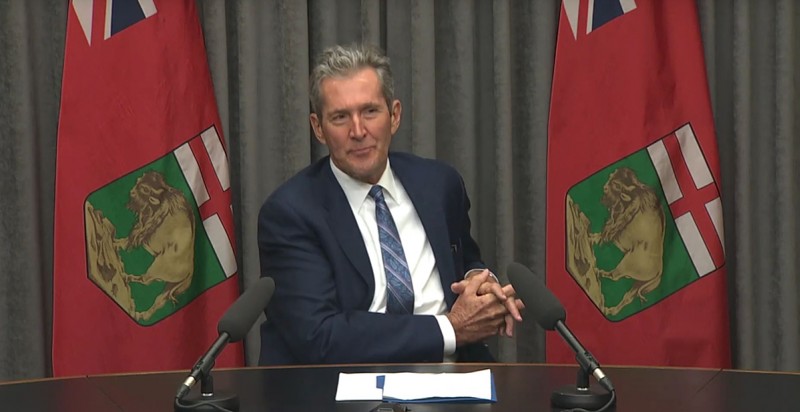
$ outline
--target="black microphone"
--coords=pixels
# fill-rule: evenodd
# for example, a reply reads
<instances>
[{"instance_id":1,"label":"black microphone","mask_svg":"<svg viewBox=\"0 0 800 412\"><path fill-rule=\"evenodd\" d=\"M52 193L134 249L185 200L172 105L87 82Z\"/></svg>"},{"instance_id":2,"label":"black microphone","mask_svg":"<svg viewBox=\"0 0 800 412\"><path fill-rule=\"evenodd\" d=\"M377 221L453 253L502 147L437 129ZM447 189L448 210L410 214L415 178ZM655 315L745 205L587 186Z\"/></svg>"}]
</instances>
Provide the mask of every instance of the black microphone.
<instances>
[{"instance_id":1,"label":"black microphone","mask_svg":"<svg viewBox=\"0 0 800 412\"><path fill-rule=\"evenodd\" d=\"M576 359L587 373L592 374L603 387L610 392L615 390L612 383L600 368L599 364L590 352L582 345L565 324L566 318L566 313L562 304L551 291L547 289L544 283L535 278L534 274L526 266L512 261L507 267L507 274L517 294L525 303L526 307L531 309L539 325L546 330L556 330L571 347L576 354Z\"/></svg>"},{"instance_id":2,"label":"black microphone","mask_svg":"<svg viewBox=\"0 0 800 412\"><path fill-rule=\"evenodd\" d=\"M242 294L226 311L221 318L217 327L219 336L204 355L195 364L190 373L177 392L176 399L182 399L200 379L207 376L217 357L227 343L242 340L271 299L275 286L273 279L269 277L262 277Z\"/></svg>"}]
</instances>

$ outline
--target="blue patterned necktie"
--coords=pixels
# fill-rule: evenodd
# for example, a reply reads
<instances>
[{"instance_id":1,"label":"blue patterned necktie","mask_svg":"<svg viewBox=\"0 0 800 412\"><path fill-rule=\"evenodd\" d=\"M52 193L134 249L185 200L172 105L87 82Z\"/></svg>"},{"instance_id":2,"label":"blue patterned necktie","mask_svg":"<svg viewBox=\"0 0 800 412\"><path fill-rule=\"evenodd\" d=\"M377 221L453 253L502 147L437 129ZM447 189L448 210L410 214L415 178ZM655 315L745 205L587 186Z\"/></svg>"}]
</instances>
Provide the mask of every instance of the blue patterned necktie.
<instances>
[{"instance_id":1,"label":"blue patterned necktie","mask_svg":"<svg viewBox=\"0 0 800 412\"><path fill-rule=\"evenodd\" d=\"M384 198L383 187L376 185L370 189L369 196L374 199L376 206L376 216L383 263L387 280L387 306L386 313L393 314L413 314L414 302L414 296L412 282L408 265L404 253L397 228Z\"/></svg>"}]
</instances>

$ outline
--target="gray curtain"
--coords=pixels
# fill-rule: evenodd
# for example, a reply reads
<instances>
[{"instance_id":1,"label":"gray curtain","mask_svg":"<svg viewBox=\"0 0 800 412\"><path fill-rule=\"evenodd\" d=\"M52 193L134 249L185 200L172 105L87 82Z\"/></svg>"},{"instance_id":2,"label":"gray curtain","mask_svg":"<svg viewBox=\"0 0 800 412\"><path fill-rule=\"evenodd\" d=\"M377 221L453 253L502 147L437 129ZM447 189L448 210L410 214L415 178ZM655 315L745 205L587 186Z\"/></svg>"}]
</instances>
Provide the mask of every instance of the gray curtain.
<instances>
[{"instance_id":1,"label":"gray curtain","mask_svg":"<svg viewBox=\"0 0 800 412\"><path fill-rule=\"evenodd\" d=\"M382 46L392 59L398 94L404 105L404 119L392 148L444 160L461 170L473 202L474 235L482 246L485 260L500 273L510 261L520 261L544 276L545 182L547 120L559 6L559 0L226 0L198 0L198 5L219 107L231 159L240 264L244 288L259 276L255 220L262 201L285 179L327 152L311 136L308 120L308 73L311 58L327 45L365 41ZM800 71L800 16L794 0L698 0L722 163L722 181L734 366L743 369L800 370L800 352L798 226L793 210L800 196L795 119L798 115L796 73ZM22 1L0 0L0 275L0 380L41 377L50 374L50 348L55 150L67 2L63 0ZM497 339L492 347L501 361L543 361L543 334L530 320L519 327L516 339ZM258 333L251 333L247 342L248 364L256 363Z\"/></svg>"},{"instance_id":2,"label":"gray curtain","mask_svg":"<svg viewBox=\"0 0 800 412\"><path fill-rule=\"evenodd\" d=\"M800 247L800 222L795 215L800 199L800 125L795 123L800 111L798 74L800 70L800 6L795 0L768 0L700 1L699 5L709 80L713 99L722 170L723 207L725 215L726 247L734 365L739 368L800 371Z\"/></svg>"}]
</instances>

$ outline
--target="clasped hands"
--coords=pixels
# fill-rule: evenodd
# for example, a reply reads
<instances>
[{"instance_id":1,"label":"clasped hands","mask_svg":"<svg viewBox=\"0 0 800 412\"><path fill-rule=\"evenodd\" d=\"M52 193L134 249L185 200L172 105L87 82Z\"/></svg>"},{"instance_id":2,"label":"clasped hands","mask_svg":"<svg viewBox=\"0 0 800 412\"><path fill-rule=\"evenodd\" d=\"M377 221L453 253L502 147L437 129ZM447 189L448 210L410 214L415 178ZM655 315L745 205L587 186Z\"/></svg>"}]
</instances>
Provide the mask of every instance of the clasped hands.
<instances>
[{"instance_id":1,"label":"clasped hands","mask_svg":"<svg viewBox=\"0 0 800 412\"><path fill-rule=\"evenodd\" d=\"M476 274L469 274L464 280L451 284L451 290L459 296L447 316L453 326L456 336L457 345L475 342L496 334L503 336L513 336L514 323L523 321L520 312L525 306L523 302L517 298L512 285L501 286L488 270L484 270Z\"/></svg>"}]
</instances>

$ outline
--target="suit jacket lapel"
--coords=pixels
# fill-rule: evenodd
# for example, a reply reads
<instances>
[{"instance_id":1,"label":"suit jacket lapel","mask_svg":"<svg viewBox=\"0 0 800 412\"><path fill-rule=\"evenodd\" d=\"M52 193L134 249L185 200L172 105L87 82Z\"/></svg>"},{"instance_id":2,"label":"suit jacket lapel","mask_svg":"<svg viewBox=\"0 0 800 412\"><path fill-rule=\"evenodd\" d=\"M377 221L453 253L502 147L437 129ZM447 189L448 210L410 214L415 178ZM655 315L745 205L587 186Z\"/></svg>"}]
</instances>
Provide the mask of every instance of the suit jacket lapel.
<instances>
[{"instance_id":1,"label":"suit jacket lapel","mask_svg":"<svg viewBox=\"0 0 800 412\"><path fill-rule=\"evenodd\" d=\"M328 211L327 221L343 252L365 282L369 290L368 296L372 296L375 286L373 273L366 247L346 197L331 170L329 162L326 160L319 178L320 184L318 188L321 193L325 193L325 206Z\"/></svg>"},{"instance_id":2,"label":"suit jacket lapel","mask_svg":"<svg viewBox=\"0 0 800 412\"><path fill-rule=\"evenodd\" d=\"M399 179L414 205L434 254L443 289L446 302L448 307L452 307L456 296L450 291L450 284L456 281L455 269L453 264L445 212L442 208L441 198L442 194L434 192L426 182L424 172L400 158L390 156L392 169L395 175Z\"/></svg>"}]
</instances>

